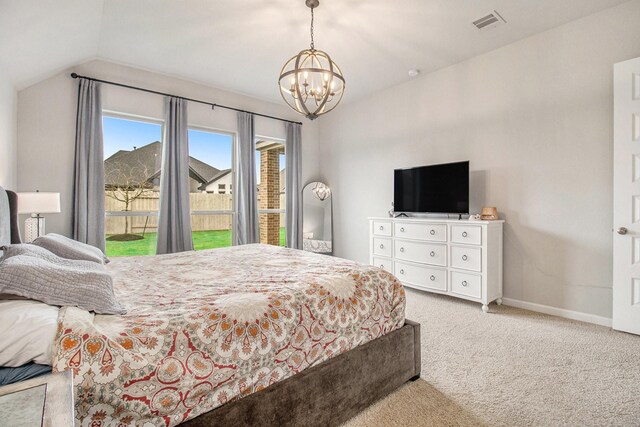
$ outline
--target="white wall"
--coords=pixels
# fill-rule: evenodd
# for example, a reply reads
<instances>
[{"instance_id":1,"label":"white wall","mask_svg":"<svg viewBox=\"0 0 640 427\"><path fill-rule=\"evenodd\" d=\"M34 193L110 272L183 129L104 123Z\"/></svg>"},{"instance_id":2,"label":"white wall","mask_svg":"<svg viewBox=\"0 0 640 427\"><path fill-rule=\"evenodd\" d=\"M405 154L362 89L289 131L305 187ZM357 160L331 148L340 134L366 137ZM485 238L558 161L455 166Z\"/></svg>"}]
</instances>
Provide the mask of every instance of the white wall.
<instances>
[{"instance_id":1,"label":"white wall","mask_svg":"<svg viewBox=\"0 0 640 427\"><path fill-rule=\"evenodd\" d=\"M0 64L0 186L9 189L15 190L17 185L17 150L16 146L17 140L16 134L17 122L17 94L12 83Z\"/></svg>"},{"instance_id":2,"label":"white wall","mask_svg":"<svg viewBox=\"0 0 640 427\"><path fill-rule=\"evenodd\" d=\"M471 160L472 210L477 213L482 206L497 206L505 222L505 297L607 317L611 317L612 251L612 64L640 55L640 1L633 1L532 37L343 106L320 119L321 178L331 186L334 199L335 249L338 256L368 262L367 216L386 215L393 197L392 169L461 160Z\"/></svg>"},{"instance_id":3,"label":"white wall","mask_svg":"<svg viewBox=\"0 0 640 427\"><path fill-rule=\"evenodd\" d=\"M47 231L71 235L71 216L76 105L78 81L68 76L73 71L79 74L123 83L196 99L200 99L243 109L300 121L301 117L284 105L264 101L179 79L103 61L92 61L64 72L20 91L18 97L18 181L20 191L56 191L61 193L62 214L47 214ZM163 119L163 97L103 84L103 109L155 118ZM189 102L188 120L192 125L236 132L236 112L222 109L212 110L207 106ZM303 142L303 183L316 178L319 170L318 162L317 125L305 119L302 132ZM283 122L256 117L256 134L281 139L285 137Z\"/></svg>"}]
</instances>

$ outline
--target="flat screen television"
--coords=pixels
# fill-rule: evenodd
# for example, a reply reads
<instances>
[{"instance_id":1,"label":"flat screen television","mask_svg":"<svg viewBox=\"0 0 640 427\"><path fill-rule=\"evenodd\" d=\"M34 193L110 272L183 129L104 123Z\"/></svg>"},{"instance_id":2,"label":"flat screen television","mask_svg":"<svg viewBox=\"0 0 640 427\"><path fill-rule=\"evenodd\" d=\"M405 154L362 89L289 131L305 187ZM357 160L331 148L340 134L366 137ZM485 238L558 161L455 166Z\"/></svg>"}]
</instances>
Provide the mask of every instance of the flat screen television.
<instances>
[{"instance_id":1,"label":"flat screen television","mask_svg":"<svg viewBox=\"0 0 640 427\"><path fill-rule=\"evenodd\" d=\"M467 214L469 210L469 161L431 165L405 169L395 169L394 174L394 211L410 213L444 213Z\"/></svg>"}]
</instances>

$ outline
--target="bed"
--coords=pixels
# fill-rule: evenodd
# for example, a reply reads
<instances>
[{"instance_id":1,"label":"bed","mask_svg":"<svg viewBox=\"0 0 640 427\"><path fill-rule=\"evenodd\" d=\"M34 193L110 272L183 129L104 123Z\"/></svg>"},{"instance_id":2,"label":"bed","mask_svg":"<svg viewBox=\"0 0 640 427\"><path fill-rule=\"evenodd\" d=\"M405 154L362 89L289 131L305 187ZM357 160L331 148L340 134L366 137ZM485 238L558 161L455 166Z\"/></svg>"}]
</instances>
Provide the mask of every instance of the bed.
<instances>
[{"instance_id":1,"label":"bed","mask_svg":"<svg viewBox=\"0 0 640 427\"><path fill-rule=\"evenodd\" d=\"M245 246L150 257L115 258L107 267L113 278L115 295L128 311L123 315L97 315L72 306L60 308L52 358L53 371L72 370L74 374L76 419L83 425L237 425L338 425L409 380L420 376L420 326L404 318L404 290L396 278L383 270L337 258L265 245ZM0 219L12 215L0 211Z\"/></svg>"}]
</instances>

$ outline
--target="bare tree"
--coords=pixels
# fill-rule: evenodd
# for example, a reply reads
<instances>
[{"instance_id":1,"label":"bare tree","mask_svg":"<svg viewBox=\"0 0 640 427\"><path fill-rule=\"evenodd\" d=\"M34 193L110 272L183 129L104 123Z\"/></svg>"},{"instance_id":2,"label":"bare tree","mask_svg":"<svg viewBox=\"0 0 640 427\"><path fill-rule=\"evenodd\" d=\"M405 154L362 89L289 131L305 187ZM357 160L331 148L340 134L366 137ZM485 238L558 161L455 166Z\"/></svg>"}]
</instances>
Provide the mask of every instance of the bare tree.
<instances>
[{"instance_id":1,"label":"bare tree","mask_svg":"<svg viewBox=\"0 0 640 427\"><path fill-rule=\"evenodd\" d=\"M144 195L146 191L152 188L151 177L147 167L139 161L133 164L115 161L110 164L107 173L107 182L105 186L105 192L106 196L124 203L124 207L123 211L127 212L131 210L132 202ZM125 215L125 226L124 235L129 234L129 217Z\"/></svg>"}]
</instances>

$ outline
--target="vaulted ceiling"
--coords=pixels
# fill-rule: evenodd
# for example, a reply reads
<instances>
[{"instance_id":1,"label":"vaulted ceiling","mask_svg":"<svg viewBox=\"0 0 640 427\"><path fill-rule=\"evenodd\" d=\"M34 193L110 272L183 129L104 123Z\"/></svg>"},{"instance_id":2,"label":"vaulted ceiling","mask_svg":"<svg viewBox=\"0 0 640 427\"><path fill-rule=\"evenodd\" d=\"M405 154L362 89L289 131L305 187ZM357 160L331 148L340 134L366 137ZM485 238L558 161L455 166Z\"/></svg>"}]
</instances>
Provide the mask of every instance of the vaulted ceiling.
<instances>
[{"instance_id":1,"label":"vaulted ceiling","mask_svg":"<svg viewBox=\"0 0 640 427\"><path fill-rule=\"evenodd\" d=\"M301 0L0 0L0 63L19 90L70 66L98 58L179 77L269 100L279 100L277 77L284 62L309 44L309 10ZM341 67L347 80L346 100L353 99L408 80L407 70L418 67L425 74L626 1L618 0L322 0L316 12L315 33L316 47L327 51ZM495 10L504 17L508 23L482 32L470 23Z\"/></svg>"}]
</instances>

